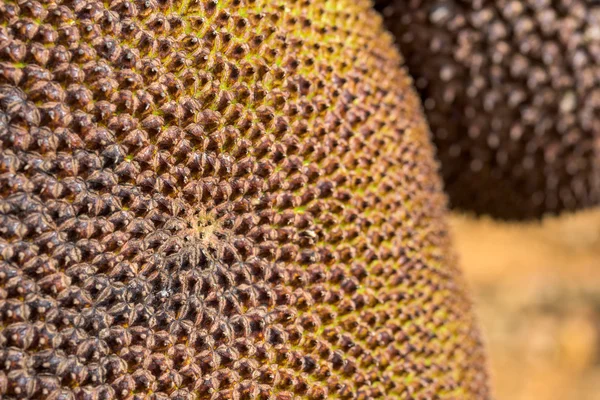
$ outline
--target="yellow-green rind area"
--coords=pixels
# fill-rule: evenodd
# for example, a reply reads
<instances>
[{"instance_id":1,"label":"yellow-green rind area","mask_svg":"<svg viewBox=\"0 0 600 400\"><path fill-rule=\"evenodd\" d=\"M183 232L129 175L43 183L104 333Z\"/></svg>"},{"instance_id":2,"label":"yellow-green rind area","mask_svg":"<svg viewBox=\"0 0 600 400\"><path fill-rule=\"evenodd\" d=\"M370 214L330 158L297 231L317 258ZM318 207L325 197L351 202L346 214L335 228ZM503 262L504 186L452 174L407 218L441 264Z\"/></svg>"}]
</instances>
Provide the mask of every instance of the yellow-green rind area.
<instances>
[{"instance_id":1,"label":"yellow-green rind area","mask_svg":"<svg viewBox=\"0 0 600 400\"><path fill-rule=\"evenodd\" d=\"M487 399L488 394L482 349L450 248L445 221L445 201L419 103L392 43L368 1L284 1L278 0L142 1L1 1L0 12L0 394L3 399L43 398L48 399Z\"/></svg>"}]
</instances>

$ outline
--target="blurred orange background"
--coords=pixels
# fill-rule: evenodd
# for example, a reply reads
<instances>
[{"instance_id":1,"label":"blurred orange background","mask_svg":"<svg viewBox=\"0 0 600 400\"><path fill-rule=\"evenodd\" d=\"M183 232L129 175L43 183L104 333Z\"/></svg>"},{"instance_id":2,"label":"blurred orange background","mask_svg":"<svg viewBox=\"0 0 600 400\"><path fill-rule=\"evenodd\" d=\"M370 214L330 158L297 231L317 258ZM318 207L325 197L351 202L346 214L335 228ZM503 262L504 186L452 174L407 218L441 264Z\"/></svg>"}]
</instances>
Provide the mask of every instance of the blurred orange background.
<instances>
[{"instance_id":1,"label":"blurred orange background","mask_svg":"<svg viewBox=\"0 0 600 400\"><path fill-rule=\"evenodd\" d=\"M539 222L514 224L454 214L451 219L451 226L463 269L469 284L488 351L495 399L503 400L600 400L600 208L575 214L549 218Z\"/></svg>"}]
</instances>

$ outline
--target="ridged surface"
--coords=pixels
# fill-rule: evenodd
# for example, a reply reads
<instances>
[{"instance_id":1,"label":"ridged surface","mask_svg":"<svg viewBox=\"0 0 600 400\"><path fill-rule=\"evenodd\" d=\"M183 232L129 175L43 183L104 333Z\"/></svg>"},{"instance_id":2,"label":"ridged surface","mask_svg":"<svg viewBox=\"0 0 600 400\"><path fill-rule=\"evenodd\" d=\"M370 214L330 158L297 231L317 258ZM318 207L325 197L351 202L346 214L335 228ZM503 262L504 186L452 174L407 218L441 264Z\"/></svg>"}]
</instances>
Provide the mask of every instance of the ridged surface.
<instances>
[{"instance_id":1,"label":"ridged surface","mask_svg":"<svg viewBox=\"0 0 600 400\"><path fill-rule=\"evenodd\" d=\"M440 185L419 103L389 39L367 1L291 1L251 0L164 2L154 0L105 2L83 1L3 1L0 6L0 389L1 398L90 399L244 399L339 398L484 399L488 397L482 353L448 243Z\"/></svg>"},{"instance_id":2,"label":"ridged surface","mask_svg":"<svg viewBox=\"0 0 600 400\"><path fill-rule=\"evenodd\" d=\"M384 14L388 28L393 32L422 97L442 165L443 176L452 207L503 218L528 218L591 206L600 202L600 3L586 0L453 0L382 0L376 5Z\"/></svg>"}]
</instances>

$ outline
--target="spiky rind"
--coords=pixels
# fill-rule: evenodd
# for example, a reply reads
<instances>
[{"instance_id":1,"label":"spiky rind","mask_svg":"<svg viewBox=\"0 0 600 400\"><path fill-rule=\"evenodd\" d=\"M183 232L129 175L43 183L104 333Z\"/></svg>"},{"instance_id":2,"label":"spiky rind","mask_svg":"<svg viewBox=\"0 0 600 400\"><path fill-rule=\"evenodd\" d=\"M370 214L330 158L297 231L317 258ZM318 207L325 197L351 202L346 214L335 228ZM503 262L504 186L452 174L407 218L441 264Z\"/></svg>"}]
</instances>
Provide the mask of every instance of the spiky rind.
<instances>
[{"instance_id":1,"label":"spiky rind","mask_svg":"<svg viewBox=\"0 0 600 400\"><path fill-rule=\"evenodd\" d=\"M0 23L0 390L2 398L126 399L457 398L485 399L487 395L480 342L450 254L444 220L444 201L418 99L398 66L400 59L366 1L197 0L177 2L159 0L119 1L75 0L65 1L2 1Z\"/></svg>"}]
</instances>

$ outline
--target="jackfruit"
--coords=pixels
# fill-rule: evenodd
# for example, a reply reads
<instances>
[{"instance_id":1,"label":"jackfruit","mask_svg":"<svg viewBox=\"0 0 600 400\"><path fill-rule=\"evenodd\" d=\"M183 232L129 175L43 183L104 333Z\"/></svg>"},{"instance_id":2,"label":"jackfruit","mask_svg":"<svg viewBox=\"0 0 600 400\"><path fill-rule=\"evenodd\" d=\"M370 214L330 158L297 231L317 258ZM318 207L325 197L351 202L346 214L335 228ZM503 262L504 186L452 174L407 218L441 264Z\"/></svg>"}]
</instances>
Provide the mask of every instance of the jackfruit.
<instances>
[{"instance_id":1,"label":"jackfruit","mask_svg":"<svg viewBox=\"0 0 600 400\"><path fill-rule=\"evenodd\" d=\"M114 0L3 0L0 7L0 390L1 398L92 399L239 399L345 398L488 399L483 352L446 232L445 203L419 101L391 41L369 1L343 0Z\"/></svg>"},{"instance_id":2,"label":"jackfruit","mask_svg":"<svg viewBox=\"0 0 600 400\"><path fill-rule=\"evenodd\" d=\"M383 0L374 5L384 14L387 27L392 31L422 98L442 166L442 174L452 207L510 219L536 218L544 214L578 209L598 204L600 197L600 4L584 0L470 1L450 0Z\"/></svg>"}]
</instances>

